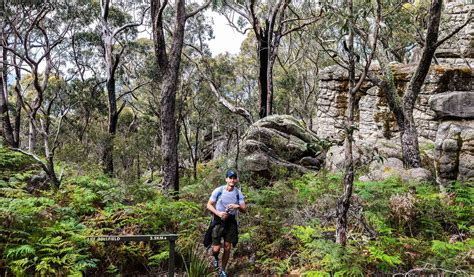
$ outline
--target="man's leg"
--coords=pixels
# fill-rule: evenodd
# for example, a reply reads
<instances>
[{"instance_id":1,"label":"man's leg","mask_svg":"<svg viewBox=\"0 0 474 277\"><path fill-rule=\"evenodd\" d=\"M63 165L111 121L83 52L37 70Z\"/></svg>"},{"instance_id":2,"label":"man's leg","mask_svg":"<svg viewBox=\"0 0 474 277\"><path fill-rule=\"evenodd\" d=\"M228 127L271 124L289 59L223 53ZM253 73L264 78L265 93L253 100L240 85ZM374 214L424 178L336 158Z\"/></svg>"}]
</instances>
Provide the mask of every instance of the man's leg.
<instances>
[{"instance_id":1,"label":"man's leg","mask_svg":"<svg viewBox=\"0 0 474 277\"><path fill-rule=\"evenodd\" d=\"M238 227L237 223L234 218L234 220L233 221L229 221L227 225L226 226L224 237L224 253L222 259L222 271L224 272L224 276L226 276L225 271L230 255L233 243L237 242L238 240Z\"/></svg>"},{"instance_id":2,"label":"man's leg","mask_svg":"<svg viewBox=\"0 0 474 277\"><path fill-rule=\"evenodd\" d=\"M221 241L223 233L223 225L219 224L215 226L214 227L212 231L212 254L214 258L213 265L214 268L217 272L219 269L219 256L221 245Z\"/></svg>"},{"instance_id":3,"label":"man's leg","mask_svg":"<svg viewBox=\"0 0 474 277\"><path fill-rule=\"evenodd\" d=\"M225 241L224 244L224 253L222 259L222 271L225 271L226 267L227 264L229 259L232 246L232 243L230 242Z\"/></svg>"},{"instance_id":4,"label":"man's leg","mask_svg":"<svg viewBox=\"0 0 474 277\"><path fill-rule=\"evenodd\" d=\"M212 254L214 258L213 266L216 271L219 269L219 262L218 264L219 258L220 249L221 245L219 244L217 245L212 245Z\"/></svg>"}]
</instances>

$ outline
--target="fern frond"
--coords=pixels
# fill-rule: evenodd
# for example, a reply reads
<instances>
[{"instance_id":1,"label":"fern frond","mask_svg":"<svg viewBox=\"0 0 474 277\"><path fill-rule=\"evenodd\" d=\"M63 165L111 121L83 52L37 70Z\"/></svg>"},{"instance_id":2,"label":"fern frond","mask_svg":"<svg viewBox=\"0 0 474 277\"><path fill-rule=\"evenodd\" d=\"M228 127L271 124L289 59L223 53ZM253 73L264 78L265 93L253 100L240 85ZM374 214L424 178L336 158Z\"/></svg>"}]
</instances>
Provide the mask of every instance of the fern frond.
<instances>
[{"instance_id":1,"label":"fern frond","mask_svg":"<svg viewBox=\"0 0 474 277\"><path fill-rule=\"evenodd\" d=\"M36 253L36 251L33 246L29 245L20 245L20 246L7 250L6 257L9 258L15 258L22 257L30 255L35 255Z\"/></svg>"}]
</instances>

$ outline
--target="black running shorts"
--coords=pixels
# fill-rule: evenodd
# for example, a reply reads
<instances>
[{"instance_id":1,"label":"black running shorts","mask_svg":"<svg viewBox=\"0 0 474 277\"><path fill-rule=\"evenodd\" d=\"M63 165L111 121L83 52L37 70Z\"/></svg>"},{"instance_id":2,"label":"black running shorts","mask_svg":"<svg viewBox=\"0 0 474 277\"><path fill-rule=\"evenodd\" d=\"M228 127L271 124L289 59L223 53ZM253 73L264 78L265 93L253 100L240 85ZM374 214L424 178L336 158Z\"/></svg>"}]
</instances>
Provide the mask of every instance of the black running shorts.
<instances>
[{"instance_id":1,"label":"black running shorts","mask_svg":"<svg viewBox=\"0 0 474 277\"><path fill-rule=\"evenodd\" d=\"M225 242L229 242L233 244L237 243L238 239L238 226L237 221L233 218L232 218L227 219L227 220L215 225L212 231L212 244L215 245L219 245L221 244L221 240L223 237Z\"/></svg>"}]
</instances>

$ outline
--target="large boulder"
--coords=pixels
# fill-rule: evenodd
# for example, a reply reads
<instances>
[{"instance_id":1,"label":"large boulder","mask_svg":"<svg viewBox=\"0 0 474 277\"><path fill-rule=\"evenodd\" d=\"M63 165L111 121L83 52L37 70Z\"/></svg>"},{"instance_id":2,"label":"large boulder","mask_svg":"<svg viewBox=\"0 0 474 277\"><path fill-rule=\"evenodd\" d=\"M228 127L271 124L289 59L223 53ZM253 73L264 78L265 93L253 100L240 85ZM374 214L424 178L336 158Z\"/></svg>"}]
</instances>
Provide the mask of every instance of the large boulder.
<instances>
[{"instance_id":1,"label":"large boulder","mask_svg":"<svg viewBox=\"0 0 474 277\"><path fill-rule=\"evenodd\" d=\"M326 160L324 164L326 169L333 172L343 171L344 169L346 159L345 154L345 150L343 145L335 145L330 147L326 155ZM373 146L368 145L364 143L354 143L353 146L353 158L355 166L359 166L368 164L373 160L375 153Z\"/></svg>"},{"instance_id":2,"label":"large boulder","mask_svg":"<svg viewBox=\"0 0 474 277\"><path fill-rule=\"evenodd\" d=\"M435 111L438 118L449 118L474 119L474 91L452 91L434 95L430 98L429 103L432 110Z\"/></svg>"},{"instance_id":3,"label":"large boulder","mask_svg":"<svg viewBox=\"0 0 474 277\"><path fill-rule=\"evenodd\" d=\"M263 118L251 125L243 137L240 146L240 150L243 163L242 170L253 173L266 178L270 178L278 173L294 171L303 173L309 170L316 170L320 169L324 160L326 151L323 146L323 142L297 120L293 117L288 115L274 115Z\"/></svg>"},{"instance_id":4,"label":"large boulder","mask_svg":"<svg viewBox=\"0 0 474 277\"><path fill-rule=\"evenodd\" d=\"M474 181L474 121L444 121L439 125L435 143L435 160L437 172L437 182L442 185L448 184L450 182L455 180L464 181Z\"/></svg>"},{"instance_id":5,"label":"large boulder","mask_svg":"<svg viewBox=\"0 0 474 277\"><path fill-rule=\"evenodd\" d=\"M428 182L432 180L432 175L430 171L423 168L419 168L405 169L402 161L396 158L389 158L385 160L378 160L372 161L369 167L369 173L359 178L360 181L381 181L385 180L394 176L399 177L403 180L408 182L412 181L421 182Z\"/></svg>"},{"instance_id":6,"label":"large boulder","mask_svg":"<svg viewBox=\"0 0 474 277\"><path fill-rule=\"evenodd\" d=\"M204 160L218 159L222 157L227 154L228 150L228 145L229 143L225 135L223 135L219 133L211 133L204 136L204 145L201 151L202 151L202 156Z\"/></svg>"}]
</instances>

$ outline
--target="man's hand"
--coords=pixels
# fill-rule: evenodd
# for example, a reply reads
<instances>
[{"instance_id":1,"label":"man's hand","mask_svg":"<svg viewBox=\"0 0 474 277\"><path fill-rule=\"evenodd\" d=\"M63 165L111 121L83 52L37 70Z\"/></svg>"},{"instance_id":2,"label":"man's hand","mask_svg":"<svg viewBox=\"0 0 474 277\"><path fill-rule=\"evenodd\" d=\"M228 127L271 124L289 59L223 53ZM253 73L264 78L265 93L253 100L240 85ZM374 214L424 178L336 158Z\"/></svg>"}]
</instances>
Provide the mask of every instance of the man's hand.
<instances>
[{"instance_id":1,"label":"man's hand","mask_svg":"<svg viewBox=\"0 0 474 277\"><path fill-rule=\"evenodd\" d=\"M240 205L236 204L230 204L226 206L227 208L232 209L239 209L240 207Z\"/></svg>"},{"instance_id":2,"label":"man's hand","mask_svg":"<svg viewBox=\"0 0 474 277\"><path fill-rule=\"evenodd\" d=\"M239 204L241 205L237 204L230 204L226 206L226 208L231 209L239 210L241 212L245 213L246 211L246 204L244 203Z\"/></svg>"},{"instance_id":3,"label":"man's hand","mask_svg":"<svg viewBox=\"0 0 474 277\"><path fill-rule=\"evenodd\" d=\"M224 220L230 215L228 213L224 212L218 212L218 216L223 220Z\"/></svg>"}]
</instances>

